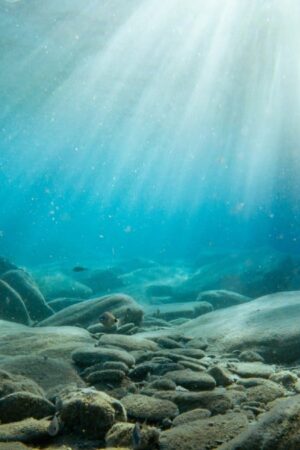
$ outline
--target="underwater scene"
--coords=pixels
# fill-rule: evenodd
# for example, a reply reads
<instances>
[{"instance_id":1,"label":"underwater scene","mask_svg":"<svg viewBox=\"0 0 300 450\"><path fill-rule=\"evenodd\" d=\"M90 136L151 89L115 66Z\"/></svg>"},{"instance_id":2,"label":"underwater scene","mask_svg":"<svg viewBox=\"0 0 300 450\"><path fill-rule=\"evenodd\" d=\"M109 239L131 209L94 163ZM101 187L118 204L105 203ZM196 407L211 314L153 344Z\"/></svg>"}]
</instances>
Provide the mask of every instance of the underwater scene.
<instances>
[{"instance_id":1,"label":"underwater scene","mask_svg":"<svg viewBox=\"0 0 300 450\"><path fill-rule=\"evenodd\" d=\"M0 0L0 450L116 450L300 450L300 13L300 2L289 0Z\"/></svg>"}]
</instances>

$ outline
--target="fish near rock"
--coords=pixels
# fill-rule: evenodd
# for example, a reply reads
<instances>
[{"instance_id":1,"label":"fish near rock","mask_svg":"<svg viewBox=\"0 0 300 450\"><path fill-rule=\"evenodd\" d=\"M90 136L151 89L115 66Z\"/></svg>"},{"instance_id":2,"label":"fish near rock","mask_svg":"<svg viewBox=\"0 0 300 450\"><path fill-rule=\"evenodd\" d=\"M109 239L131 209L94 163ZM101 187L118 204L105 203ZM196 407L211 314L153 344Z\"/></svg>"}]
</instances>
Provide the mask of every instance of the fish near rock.
<instances>
[{"instance_id":1,"label":"fish near rock","mask_svg":"<svg viewBox=\"0 0 300 450\"><path fill-rule=\"evenodd\" d=\"M107 311L106 310L99 318L99 322L102 324L104 328L108 329L117 328L118 324L118 319L111 313Z\"/></svg>"}]
</instances>

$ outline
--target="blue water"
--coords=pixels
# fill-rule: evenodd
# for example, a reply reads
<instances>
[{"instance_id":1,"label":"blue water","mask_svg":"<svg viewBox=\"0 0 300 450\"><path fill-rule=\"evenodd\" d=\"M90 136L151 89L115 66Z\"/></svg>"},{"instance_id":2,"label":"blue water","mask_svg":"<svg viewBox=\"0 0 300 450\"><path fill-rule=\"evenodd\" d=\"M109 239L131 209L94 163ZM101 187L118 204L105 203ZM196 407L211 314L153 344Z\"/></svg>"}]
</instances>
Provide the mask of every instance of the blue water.
<instances>
[{"instance_id":1,"label":"blue water","mask_svg":"<svg viewBox=\"0 0 300 450\"><path fill-rule=\"evenodd\" d=\"M298 252L300 235L299 184L299 167L300 67L298 61L300 45L300 6L296 0L185 0L116 0L106 1L52 0L46 3L36 0L0 1L0 103L0 252L23 265L63 260L79 263L107 255L113 258L139 256L153 258L196 258L202 249L226 248L242 249L267 246L287 252Z\"/></svg>"}]
</instances>

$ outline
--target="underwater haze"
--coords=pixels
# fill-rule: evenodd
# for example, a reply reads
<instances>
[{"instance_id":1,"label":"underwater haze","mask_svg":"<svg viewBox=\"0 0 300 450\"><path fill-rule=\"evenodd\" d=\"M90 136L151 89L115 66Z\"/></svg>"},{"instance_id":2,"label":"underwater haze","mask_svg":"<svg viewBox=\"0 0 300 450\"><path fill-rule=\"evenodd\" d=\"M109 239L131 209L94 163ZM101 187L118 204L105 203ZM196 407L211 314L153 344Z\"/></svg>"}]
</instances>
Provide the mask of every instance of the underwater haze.
<instances>
[{"instance_id":1,"label":"underwater haze","mask_svg":"<svg viewBox=\"0 0 300 450\"><path fill-rule=\"evenodd\" d=\"M298 200L300 163L299 148L300 91L299 32L300 6L297 0L163 0L53 0L46 2L35 0L0 0L0 63L1 132L0 163L0 237L1 253L24 264L61 260L80 262L105 255L113 257L195 258L200 250L211 248L241 249L266 246L289 252L299 251L300 212Z\"/></svg>"},{"instance_id":2,"label":"underwater haze","mask_svg":"<svg viewBox=\"0 0 300 450\"><path fill-rule=\"evenodd\" d=\"M300 0L0 0L0 441L0 450L102 450L106 449L141 450L294 450L300 448L300 21Z\"/></svg>"}]
</instances>

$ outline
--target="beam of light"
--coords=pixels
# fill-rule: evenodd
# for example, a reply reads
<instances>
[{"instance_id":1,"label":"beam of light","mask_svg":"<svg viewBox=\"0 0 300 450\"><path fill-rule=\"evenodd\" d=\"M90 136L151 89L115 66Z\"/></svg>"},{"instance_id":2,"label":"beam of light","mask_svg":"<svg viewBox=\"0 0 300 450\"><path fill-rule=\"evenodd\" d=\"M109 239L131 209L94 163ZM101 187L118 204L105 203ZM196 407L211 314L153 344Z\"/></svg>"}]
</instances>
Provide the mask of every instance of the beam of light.
<instances>
[{"instance_id":1,"label":"beam of light","mask_svg":"<svg viewBox=\"0 0 300 450\"><path fill-rule=\"evenodd\" d=\"M181 209L191 216L205 203L225 203L234 214L248 214L259 205L267 205L278 186L278 179L290 178L289 190L295 197L299 186L299 171L300 65L298 58L300 47L300 6L297 0L186 0L129 0L72 2L55 0L42 5L36 0L21 1L3 0L0 6L0 19L4 24L2 33L3 51L1 55L0 95L5 106L1 112L3 145L1 157L10 181L19 184L23 191L34 190L38 179L50 180L49 184L56 195L67 196L71 204L84 194L86 203L102 212L108 206L116 203L133 212L141 203L146 211L161 210L170 215ZM22 202L16 193L15 203ZM7 205L11 200L3 198Z\"/></svg>"}]
</instances>

